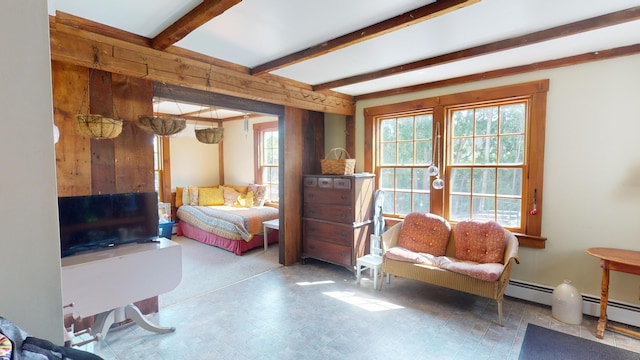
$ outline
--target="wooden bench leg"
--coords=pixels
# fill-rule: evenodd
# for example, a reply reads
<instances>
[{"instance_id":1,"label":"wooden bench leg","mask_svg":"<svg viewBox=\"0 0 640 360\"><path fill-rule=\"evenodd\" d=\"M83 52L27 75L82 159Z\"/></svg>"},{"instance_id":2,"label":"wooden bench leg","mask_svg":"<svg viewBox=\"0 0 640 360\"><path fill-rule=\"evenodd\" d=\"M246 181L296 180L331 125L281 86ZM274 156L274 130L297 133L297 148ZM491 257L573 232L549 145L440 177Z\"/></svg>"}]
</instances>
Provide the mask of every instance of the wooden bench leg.
<instances>
[{"instance_id":1,"label":"wooden bench leg","mask_svg":"<svg viewBox=\"0 0 640 360\"><path fill-rule=\"evenodd\" d=\"M500 326L504 326L503 323L502 303L502 300L497 300L498 308L498 323Z\"/></svg>"}]
</instances>

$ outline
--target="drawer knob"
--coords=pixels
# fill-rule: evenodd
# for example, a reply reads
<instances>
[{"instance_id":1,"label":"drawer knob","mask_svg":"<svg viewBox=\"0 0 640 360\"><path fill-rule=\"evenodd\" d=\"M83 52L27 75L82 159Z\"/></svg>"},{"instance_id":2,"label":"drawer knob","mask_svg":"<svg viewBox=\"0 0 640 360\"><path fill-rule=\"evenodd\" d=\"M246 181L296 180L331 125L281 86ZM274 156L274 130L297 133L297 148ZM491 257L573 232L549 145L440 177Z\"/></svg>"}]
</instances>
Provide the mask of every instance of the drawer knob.
<instances>
[{"instance_id":1,"label":"drawer knob","mask_svg":"<svg viewBox=\"0 0 640 360\"><path fill-rule=\"evenodd\" d=\"M341 200L346 200L349 198L347 196L343 195L341 196Z\"/></svg>"}]
</instances>

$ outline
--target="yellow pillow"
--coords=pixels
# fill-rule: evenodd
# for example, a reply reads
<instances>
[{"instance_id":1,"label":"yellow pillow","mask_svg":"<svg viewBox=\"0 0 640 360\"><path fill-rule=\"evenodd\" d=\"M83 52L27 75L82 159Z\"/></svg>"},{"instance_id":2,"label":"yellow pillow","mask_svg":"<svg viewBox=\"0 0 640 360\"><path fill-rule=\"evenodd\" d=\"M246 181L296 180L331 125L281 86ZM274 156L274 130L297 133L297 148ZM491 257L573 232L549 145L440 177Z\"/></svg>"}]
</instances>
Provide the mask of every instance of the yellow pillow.
<instances>
[{"instance_id":1,"label":"yellow pillow","mask_svg":"<svg viewBox=\"0 0 640 360\"><path fill-rule=\"evenodd\" d=\"M199 187L199 195L198 204L201 206L209 206L224 205L224 190L219 188L207 188Z\"/></svg>"},{"instance_id":2,"label":"yellow pillow","mask_svg":"<svg viewBox=\"0 0 640 360\"><path fill-rule=\"evenodd\" d=\"M246 207L248 208L253 207L254 203L254 197L253 192L247 192L249 193L239 195L237 200L234 204L233 206L236 207Z\"/></svg>"},{"instance_id":3,"label":"yellow pillow","mask_svg":"<svg viewBox=\"0 0 640 360\"><path fill-rule=\"evenodd\" d=\"M242 194L246 194L248 190L249 185L223 185L226 187L231 188L238 192Z\"/></svg>"},{"instance_id":4,"label":"yellow pillow","mask_svg":"<svg viewBox=\"0 0 640 360\"><path fill-rule=\"evenodd\" d=\"M176 195L175 204L176 208L181 207L183 204L182 198L183 194L183 187L176 187Z\"/></svg>"}]
</instances>

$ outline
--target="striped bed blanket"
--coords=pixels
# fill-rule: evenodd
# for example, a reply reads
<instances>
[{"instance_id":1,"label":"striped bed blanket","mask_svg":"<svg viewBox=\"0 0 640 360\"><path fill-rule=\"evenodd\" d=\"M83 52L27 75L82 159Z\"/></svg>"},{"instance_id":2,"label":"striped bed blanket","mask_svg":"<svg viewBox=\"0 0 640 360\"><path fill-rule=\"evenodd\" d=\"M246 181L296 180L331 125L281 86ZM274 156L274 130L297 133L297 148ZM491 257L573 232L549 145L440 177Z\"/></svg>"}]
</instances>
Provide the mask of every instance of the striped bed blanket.
<instances>
[{"instance_id":1,"label":"striped bed blanket","mask_svg":"<svg viewBox=\"0 0 640 360\"><path fill-rule=\"evenodd\" d=\"M250 241L254 235L263 232L262 222L278 218L279 214L278 209L266 206L262 207L253 207L249 208L225 206L196 206L184 205L177 209L177 215L180 220L206 231L231 240L241 240Z\"/></svg>"}]
</instances>

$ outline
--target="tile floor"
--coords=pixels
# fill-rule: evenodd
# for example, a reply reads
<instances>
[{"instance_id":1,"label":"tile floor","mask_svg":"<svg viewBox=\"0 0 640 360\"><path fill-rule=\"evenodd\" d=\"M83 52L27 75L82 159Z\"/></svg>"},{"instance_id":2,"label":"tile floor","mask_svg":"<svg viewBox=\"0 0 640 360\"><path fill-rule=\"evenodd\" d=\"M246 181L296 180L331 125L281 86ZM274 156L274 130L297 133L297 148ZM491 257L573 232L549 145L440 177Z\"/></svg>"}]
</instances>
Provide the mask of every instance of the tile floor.
<instances>
[{"instance_id":1,"label":"tile floor","mask_svg":"<svg viewBox=\"0 0 640 360\"><path fill-rule=\"evenodd\" d=\"M414 359L517 359L527 324L531 323L630 350L640 352L640 340L607 331L603 340L595 338L596 318L585 316L582 325L566 325L552 318L550 307L506 297L503 306L505 327L497 325L497 307L494 301L401 278L392 278L391 284L384 283L382 291L373 290L371 281L366 276L360 284L355 284L355 276L345 268L309 259L305 265L299 264L275 269L227 287L162 308L149 319L164 326L174 326L177 331L167 334L154 334L132 324L111 329L101 344L91 344L85 347L107 360L120 359Z\"/></svg>"}]
</instances>

